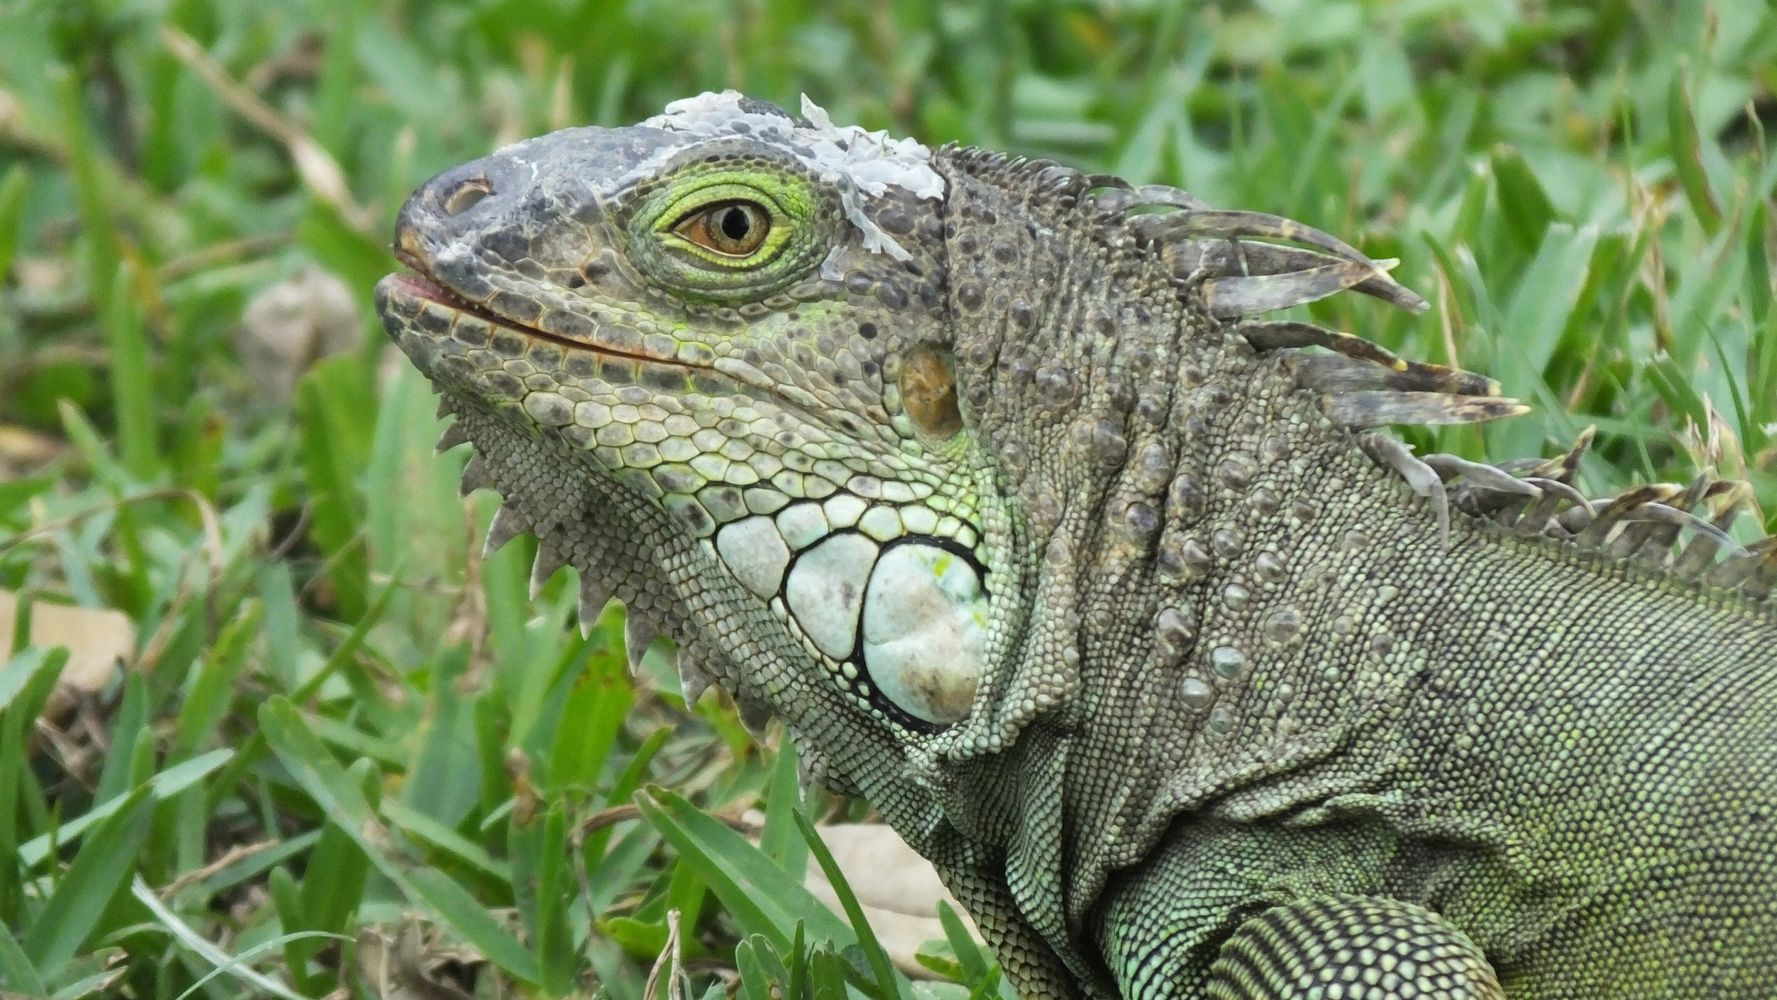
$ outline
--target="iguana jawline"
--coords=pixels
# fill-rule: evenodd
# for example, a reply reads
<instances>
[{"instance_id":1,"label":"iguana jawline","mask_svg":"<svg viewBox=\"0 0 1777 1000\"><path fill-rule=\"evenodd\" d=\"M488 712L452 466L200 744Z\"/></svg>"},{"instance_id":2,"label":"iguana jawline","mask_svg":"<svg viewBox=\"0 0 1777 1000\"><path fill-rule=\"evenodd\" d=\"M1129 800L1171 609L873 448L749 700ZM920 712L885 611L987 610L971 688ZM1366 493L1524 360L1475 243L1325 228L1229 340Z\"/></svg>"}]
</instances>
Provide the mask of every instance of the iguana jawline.
<instances>
[{"instance_id":1,"label":"iguana jawline","mask_svg":"<svg viewBox=\"0 0 1777 1000\"><path fill-rule=\"evenodd\" d=\"M404 241L397 237L395 257L412 270L393 273L384 279L390 297L395 300L422 301L460 315L472 317L483 322L533 339L545 341L568 349L652 365L663 365L681 369L714 370L707 366L694 364L675 357L664 357L575 339L502 316L485 305L470 301L431 275L423 260L403 246Z\"/></svg>"}]
</instances>

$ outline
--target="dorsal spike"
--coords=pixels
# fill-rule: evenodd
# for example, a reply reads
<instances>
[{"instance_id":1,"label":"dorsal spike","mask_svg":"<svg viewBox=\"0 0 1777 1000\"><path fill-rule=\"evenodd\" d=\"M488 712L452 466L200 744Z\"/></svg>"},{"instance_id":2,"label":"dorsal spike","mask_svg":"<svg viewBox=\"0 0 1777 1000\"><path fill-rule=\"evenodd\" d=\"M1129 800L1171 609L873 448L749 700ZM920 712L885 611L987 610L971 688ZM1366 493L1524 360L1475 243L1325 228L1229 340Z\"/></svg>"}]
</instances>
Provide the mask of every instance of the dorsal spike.
<instances>
[{"instance_id":1,"label":"dorsal spike","mask_svg":"<svg viewBox=\"0 0 1777 1000\"><path fill-rule=\"evenodd\" d=\"M460 494L466 497L476 490L485 488L490 489L496 488L496 484L489 469L487 460L481 454L474 454L464 467L459 487Z\"/></svg>"},{"instance_id":2,"label":"dorsal spike","mask_svg":"<svg viewBox=\"0 0 1777 1000\"><path fill-rule=\"evenodd\" d=\"M1712 585L1728 589L1737 589L1744 583L1750 581L1758 565L1758 560L1745 557L1747 553L1743 551L1718 562L1711 567L1705 576L1705 580Z\"/></svg>"},{"instance_id":3,"label":"dorsal spike","mask_svg":"<svg viewBox=\"0 0 1777 1000\"><path fill-rule=\"evenodd\" d=\"M1192 196L1184 195L1190 202L1180 206L1188 209L1179 215L1182 235L1233 240L1243 237L1277 240L1304 245L1352 262L1370 262L1370 258L1348 243L1321 230L1284 217L1255 211L1209 209Z\"/></svg>"},{"instance_id":4,"label":"dorsal spike","mask_svg":"<svg viewBox=\"0 0 1777 1000\"><path fill-rule=\"evenodd\" d=\"M1568 533L1556 522L1556 515L1562 511L1562 498L1553 492L1547 491L1524 505L1509 507L1501 512L1500 522L1510 528L1515 536L1529 538L1551 533L1564 538ZM1590 506L1580 509L1591 515Z\"/></svg>"},{"instance_id":5,"label":"dorsal spike","mask_svg":"<svg viewBox=\"0 0 1777 1000\"><path fill-rule=\"evenodd\" d=\"M1468 372L1439 365L1400 361L1390 366L1335 354L1301 354L1288 359L1299 385L1319 392L1334 393L1379 390L1407 392L1434 392L1449 395L1489 397L1499 395L1499 386L1493 380Z\"/></svg>"},{"instance_id":6,"label":"dorsal spike","mask_svg":"<svg viewBox=\"0 0 1777 1000\"><path fill-rule=\"evenodd\" d=\"M469 442L468 433L460 421L455 421L447 425L435 447L436 453L441 454Z\"/></svg>"},{"instance_id":7,"label":"dorsal spike","mask_svg":"<svg viewBox=\"0 0 1777 1000\"><path fill-rule=\"evenodd\" d=\"M715 682L714 672L709 669L706 663L707 654L699 643L683 644L677 651L677 664L681 687L681 692L687 707L694 706Z\"/></svg>"},{"instance_id":8,"label":"dorsal spike","mask_svg":"<svg viewBox=\"0 0 1777 1000\"><path fill-rule=\"evenodd\" d=\"M1322 410L1336 423L1352 429L1366 429L1395 424L1455 424L1475 422L1516 415L1527 411L1528 407L1513 398L1462 396L1433 392L1362 391L1322 396Z\"/></svg>"},{"instance_id":9,"label":"dorsal spike","mask_svg":"<svg viewBox=\"0 0 1777 1000\"><path fill-rule=\"evenodd\" d=\"M537 599L543 588L554 573L567 563L567 554L562 548L556 536L550 535L540 539L530 578L530 596L533 601Z\"/></svg>"},{"instance_id":10,"label":"dorsal spike","mask_svg":"<svg viewBox=\"0 0 1777 1000\"><path fill-rule=\"evenodd\" d=\"M605 607L613 597L613 590L607 577L591 568L577 568L579 573L579 595L578 616L583 637L589 637L592 630L596 625Z\"/></svg>"},{"instance_id":11,"label":"dorsal spike","mask_svg":"<svg viewBox=\"0 0 1777 1000\"><path fill-rule=\"evenodd\" d=\"M767 734L767 728L771 718L771 711L769 706L762 702L749 697L736 696L735 701L741 722L756 738L763 740Z\"/></svg>"},{"instance_id":12,"label":"dorsal spike","mask_svg":"<svg viewBox=\"0 0 1777 1000\"><path fill-rule=\"evenodd\" d=\"M660 634L660 629L632 606L628 609L625 622L624 638L629 669L632 677L639 676L643 659L649 647Z\"/></svg>"},{"instance_id":13,"label":"dorsal spike","mask_svg":"<svg viewBox=\"0 0 1777 1000\"><path fill-rule=\"evenodd\" d=\"M1363 264L1344 261L1307 269L1276 274L1210 278L1202 283L1202 293L1211 314L1219 318L1229 319L1281 310L1321 299L1351 288L1373 276L1375 270Z\"/></svg>"},{"instance_id":14,"label":"dorsal spike","mask_svg":"<svg viewBox=\"0 0 1777 1000\"><path fill-rule=\"evenodd\" d=\"M1718 557L1728 528L1750 502L1751 488L1742 482L1716 481L1705 491L1704 502L1716 500L1714 515L1705 522L1720 530L1713 533L1696 533L1673 560L1673 571L1686 578L1703 578Z\"/></svg>"},{"instance_id":15,"label":"dorsal spike","mask_svg":"<svg viewBox=\"0 0 1777 1000\"><path fill-rule=\"evenodd\" d=\"M1742 590L1755 600L1769 600L1777 583L1777 537L1767 537L1748 547L1745 556L1737 557L1755 561L1751 576L1742 585Z\"/></svg>"},{"instance_id":16,"label":"dorsal spike","mask_svg":"<svg viewBox=\"0 0 1777 1000\"><path fill-rule=\"evenodd\" d=\"M1563 479L1556 479L1537 476L1526 476L1523 481L1535 485L1546 494L1554 494L1556 498L1568 501L1572 505L1584 510L1588 516L1593 516L1596 512L1590 499Z\"/></svg>"},{"instance_id":17,"label":"dorsal spike","mask_svg":"<svg viewBox=\"0 0 1777 1000\"><path fill-rule=\"evenodd\" d=\"M484 543L482 557L487 558L502 548L515 537L532 529L528 519L509 506L502 505L495 512Z\"/></svg>"},{"instance_id":18,"label":"dorsal spike","mask_svg":"<svg viewBox=\"0 0 1777 1000\"><path fill-rule=\"evenodd\" d=\"M1606 502L1588 522L1576 532L1576 543L1587 549L1603 548L1619 525L1633 518L1639 508L1650 503L1660 503L1678 492L1678 488L1669 484L1646 484L1632 489Z\"/></svg>"},{"instance_id":19,"label":"dorsal spike","mask_svg":"<svg viewBox=\"0 0 1777 1000\"><path fill-rule=\"evenodd\" d=\"M1449 501L1442 478L1432 467L1413 454L1410 447L1394 437L1384 434L1366 434L1359 439L1360 446L1375 460L1398 473L1415 493L1431 502L1438 522L1440 545L1448 545L1450 529Z\"/></svg>"},{"instance_id":20,"label":"dorsal spike","mask_svg":"<svg viewBox=\"0 0 1777 1000\"><path fill-rule=\"evenodd\" d=\"M1424 457L1423 461L1437 472L1446 482L1460 477L1475 487L1500 493L1532 497L1538 495L1538 489L1530 483L1512 476L1493 466L1474 462L1450 454L1436 453Z\"/></svg>"}]
</instances>

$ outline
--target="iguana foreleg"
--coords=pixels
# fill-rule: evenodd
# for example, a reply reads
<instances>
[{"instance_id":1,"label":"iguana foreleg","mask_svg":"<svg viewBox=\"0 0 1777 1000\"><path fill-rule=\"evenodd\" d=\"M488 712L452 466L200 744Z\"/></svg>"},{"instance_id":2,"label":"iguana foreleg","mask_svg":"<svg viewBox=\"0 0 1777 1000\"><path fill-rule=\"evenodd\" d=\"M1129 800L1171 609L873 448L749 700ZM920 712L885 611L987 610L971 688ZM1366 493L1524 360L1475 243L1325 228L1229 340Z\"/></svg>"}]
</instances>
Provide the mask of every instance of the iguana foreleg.
<instances>
[{"instance_id":1,"label":"iguana foreleg","mask_svg":"<svg viewBox=\"0 0 1777 1000\"><path fill-rule=\"evenodd\" d=\"M1363 997L1372 1000L1503 1000L1505 995L1493 968L1477 943L1448 921L1420 904L1375 893L1380 873L1392 853L1374 829L1363 825L1300 831L1289 850L1252 858L1238 824L1214 824L1209 833L1191 831L1138 873L1112 884L1102 914L1100 942L1120 995L1131 1000L1295 1000L1299 998Z\"/></svg>"},{"instance_id":2,"label":"iguana foreleg","mask_svg":"<svg viewBox=\"0 0 1777 1000\"><path fill-rule=\"evenodd\" d=\"M1210 970L1207 996L1213 1000L1254 1000L1272 998L1359 996L1376 1000L1503 1000L1504 994L1492 967L1472 940L1437 914L1409 902L1380 897L1330 895L1304 899L1267 909L1245 919L1227 939Z\"/></svg>"}]
</instances>

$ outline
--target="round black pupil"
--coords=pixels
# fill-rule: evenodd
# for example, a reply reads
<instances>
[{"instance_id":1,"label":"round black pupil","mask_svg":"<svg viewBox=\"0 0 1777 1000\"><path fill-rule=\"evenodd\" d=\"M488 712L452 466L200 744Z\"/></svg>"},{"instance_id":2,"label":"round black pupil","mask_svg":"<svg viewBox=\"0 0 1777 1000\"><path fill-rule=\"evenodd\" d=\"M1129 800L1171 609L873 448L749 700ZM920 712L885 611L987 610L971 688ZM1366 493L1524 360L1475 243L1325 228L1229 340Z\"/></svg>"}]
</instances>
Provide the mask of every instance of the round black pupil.
<instances>
[{"instance_id":1,"label":"round black pupil","mask_svg":"<svg viewBox=\"0 0 1777 1000\"><path fill-rule=\"evenodd\" d=\"M751 229L751 222L749 214L744 209L737 206L732 206L723 210L719 219L719 227L723 235L730 240L737 241L743 240Z\"/></svg>"}]
</instances>

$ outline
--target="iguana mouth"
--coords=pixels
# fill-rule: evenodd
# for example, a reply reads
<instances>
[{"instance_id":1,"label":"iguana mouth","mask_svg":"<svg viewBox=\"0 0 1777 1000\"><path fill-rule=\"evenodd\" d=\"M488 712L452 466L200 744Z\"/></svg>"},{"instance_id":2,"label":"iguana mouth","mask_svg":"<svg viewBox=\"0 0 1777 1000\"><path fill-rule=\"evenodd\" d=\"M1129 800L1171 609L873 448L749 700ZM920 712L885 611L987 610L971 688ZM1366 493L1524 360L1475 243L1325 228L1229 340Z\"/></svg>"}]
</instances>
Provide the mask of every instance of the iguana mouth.
<instances>
[{"instance_id":1,"label":"iguana mouth","mask_svg":"<svg viewBox=\"0 0 1777 1000\"><path fill-rule=\"evenodd\" d=\"M432 275L423 258L398 241L394 251L397 260L408 269L388 274L382 281L387 293L392 300L405 300L413 309L423 302L457 315L469 317L487 325L553 344L565 349L652 365L701 370L707 367L648 350L640 344L631 349L574 338L504 316L485 305L469 300Z\"/></svg>"}]
</instances>

